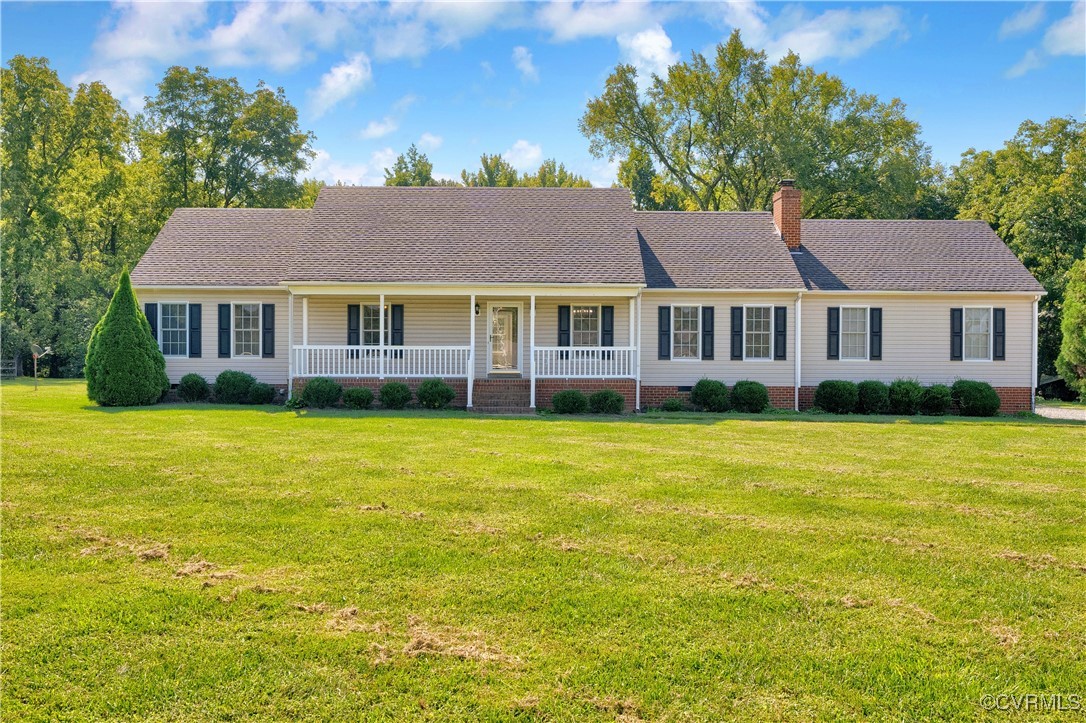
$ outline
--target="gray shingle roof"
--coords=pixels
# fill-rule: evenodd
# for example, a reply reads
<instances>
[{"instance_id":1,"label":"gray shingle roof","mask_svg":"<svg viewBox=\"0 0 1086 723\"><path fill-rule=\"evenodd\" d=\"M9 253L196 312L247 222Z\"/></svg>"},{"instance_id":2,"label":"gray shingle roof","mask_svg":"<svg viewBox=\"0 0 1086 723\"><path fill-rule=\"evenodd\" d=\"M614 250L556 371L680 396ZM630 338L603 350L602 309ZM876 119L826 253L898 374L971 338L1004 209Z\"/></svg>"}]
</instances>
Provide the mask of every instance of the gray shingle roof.
<instances>
[{"instance_id":1,"label":"gray shingle roof","mask_svg":"<svg viewBox=\"0 0 1086 723\"><path fill-rule=\"evenodd\" d=\"M290 265L297 245L303 234L310 214L309 210L277 209L232 209L178 208L172 215L131 273L132 283L137 285L184 286L265 286L279 284Z\"/></svg>"},{"instance_id":2,"label":"gray shingle roof","mask_svg":"<svg viewBox=\"0 0 1086 723\"><path fill-rule=\"evenodd\" d=\"M1008 291L1039 292L1044 289L1025 268L1001 239L982 221L924 220L803 220L801 227L802 253L792 255L809 289L824 290L935 291Z\"/></svg>"},{"instance_id":3,"label":"gray shingle roof","mask_svg":"<svg viewBox=\"0 0 1086 723\"><path fill-rule=\"evenodd\" d=\"M803 289L803 282L773 222L772 214L762 212L635 212L633 221L637 227L647 284L651 288L778 289Z\"/></svg>"}]
</instances>

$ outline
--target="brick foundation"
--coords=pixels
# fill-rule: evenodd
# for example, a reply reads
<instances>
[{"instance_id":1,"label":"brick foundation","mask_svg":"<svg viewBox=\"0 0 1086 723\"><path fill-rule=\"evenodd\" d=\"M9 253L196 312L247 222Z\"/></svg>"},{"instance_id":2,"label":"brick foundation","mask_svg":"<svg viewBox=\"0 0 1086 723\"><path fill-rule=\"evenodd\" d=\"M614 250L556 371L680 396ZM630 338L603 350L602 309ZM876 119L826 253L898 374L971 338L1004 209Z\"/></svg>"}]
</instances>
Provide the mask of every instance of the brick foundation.
<instances>
[{"instance_id":1,"label":"brick foundation","mask_svg":"<svg viewBox=\"0 0 1086 723\"><path fill-rule=\"evenodd\" d=\"M651 386L641 385L641 400L642 408L651 407L659 407L667 400L673 398L681 398L686 404L690 404L690 392L679 391L678 386ZM767 386L770 403L774 408L783 409L794 409L794 388L790 386Z\"/></svg>"},{"instance_id":2,"label":"brick foundation","mask_svg":"<svg viewBox=\"0 0 1086 723\"><path fill-rule=\"evenodd\" d=\"M392 382L401 382L407 385L414 396L419 386L426 379L414 378L394 378L390 377L385 379L369 378L337 378L333 380L345 388L362 387L371 389L374 393L374 406L380 406L378 395L380 388L385 384ZM446 378L442 380L456 392L456 396L449 405L455 408L466 408L466 379L460 378ZM293 391L294 395L300 395L309 379L305 378L294 378Z\"/></svg>"},{"instance_id":3,"label":"brick foundation","mask_svg":"<svg viewBox=\"0 0 1086 723\"><path fill-rule=\"evenodd\" d=\"M580 391L587 395L605 389L614 390L623 396L625 403L625 410L629 412L634 411L636 394L635 379L550 379L536 379L536 400L537 408L544 409L550 409L552 396L561 391L572 389Z\"/></svg>"}]
</instances>

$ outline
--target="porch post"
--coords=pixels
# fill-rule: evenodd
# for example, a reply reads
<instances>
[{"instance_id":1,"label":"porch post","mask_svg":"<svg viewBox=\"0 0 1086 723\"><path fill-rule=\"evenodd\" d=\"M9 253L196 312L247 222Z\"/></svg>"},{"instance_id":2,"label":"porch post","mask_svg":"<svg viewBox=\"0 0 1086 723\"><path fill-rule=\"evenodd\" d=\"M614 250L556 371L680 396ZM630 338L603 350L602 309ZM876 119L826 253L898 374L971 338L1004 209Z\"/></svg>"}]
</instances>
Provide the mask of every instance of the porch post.
<instances>
[{"instance_id":1,"label":"porch post","mask_svg":"<svg viewBox=\"0 0 1086 723\"><path fill-rule=\"evenodd\" d=\"M294 350L294 337L293 333L294 323L294 293L288 289L288 383L287 396L288 400L292 395L295 357Z\"/></svg>"},{"instance_id":2,"label":"porch post","mask_svg":"<svg viewBox=\"0 0 1086 723\"><path fill-rule=\"evenodd\" d=\"M469 306L469 348L466 391L467 395L467 409L473 408L473 384L475 373L475 349L476 327L475 311L476 297L474 293L470 295Z\"/></svg>"},{"instance_id":3,"label":"porch post","mask_svg":"<svg viewBox=\"0 0 1086 723\"><path fill-rule=\"evenodd\" d=\"M536 298L533 293L530 297L530 351L529 355L530 387L530 408L534 409L536 407L535 360L535 332L536 310Z\"/></svg>"},{"instance_id":4,"label":"porch post","mask_svg":"<svg viewBox=\"0 0 1086 723\"><path fill-rule=\"evenodd\" d=\"M640 411L641 406L640 402L641 370L641 339L642 335L641 331L642 321L642 295L639 290L636 301L636 310L637 322L635 340L635 356L636 360L635 375L635 411Z\"/></svg>"},{"instance_id":5,"label":"porch post","mask_svg":"<svg viewBox=\"0 0 1086 723\"><path fill-rule=\"evenodd\" d=\"M378 307L379 313L379 379L384 380L385 376L386 366L385 355L386 351L385 346L385 296L382 292L379 296L379 303Z\"/></svg>"}]
</instances>

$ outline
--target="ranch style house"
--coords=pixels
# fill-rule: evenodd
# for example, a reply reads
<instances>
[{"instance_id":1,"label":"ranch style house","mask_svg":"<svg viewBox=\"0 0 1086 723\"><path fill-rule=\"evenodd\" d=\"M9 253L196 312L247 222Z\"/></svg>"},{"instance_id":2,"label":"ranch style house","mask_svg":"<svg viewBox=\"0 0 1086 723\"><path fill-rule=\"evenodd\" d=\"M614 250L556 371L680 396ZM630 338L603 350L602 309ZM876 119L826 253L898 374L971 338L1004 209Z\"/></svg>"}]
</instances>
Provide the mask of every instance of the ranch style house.
<instances>
[{"instance_id":1,"label":"ranch style house","mask_svg":"<svg viewBox=\"0 0 1086 723\"><path fill-rule=\"evenodd\" d=\"M770 212L636 212L625 189L324 187L312 209L177 209L130 275L175 384L190 371L212 380L224 369L242 370L291 394L317 375L332 378L347 386L403 381L414 389L423 379L441 377L457 391L456 405L480 411L519 411L548 406L555 391L616 389L633 410L683 396L701 378L765 383L774 407L805 409L820 381L913 378L926 385L974 378L995 386L1005 412L1031 409L1036 382L1037 303L1044 290L984 221L802 219L802 191L782 180Z\"/></svg>"}]
</instances>

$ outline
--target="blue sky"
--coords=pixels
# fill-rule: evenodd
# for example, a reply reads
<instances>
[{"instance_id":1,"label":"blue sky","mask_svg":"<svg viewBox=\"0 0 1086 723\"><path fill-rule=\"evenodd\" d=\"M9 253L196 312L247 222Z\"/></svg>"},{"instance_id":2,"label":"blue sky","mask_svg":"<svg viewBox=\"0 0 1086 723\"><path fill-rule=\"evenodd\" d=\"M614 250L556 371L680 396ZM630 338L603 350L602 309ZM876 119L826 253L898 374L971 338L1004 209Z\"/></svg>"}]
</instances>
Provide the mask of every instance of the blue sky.
<instances>
[{"instance_id":1,"label":"blue sky","mask_svg":"<svg viewBox=\"0 0 1086 723\"><path fill-rule=\"evenodd\" d=\"M500 152L524 170L554 156L599 185L612 182L615 165L592 157L576 125L588 99L598 94L615 63L631 62L643 72L658 72L693 51L708 52L737 27L747 42L776 57L793 48L807 64L839 76L855 89L905 101L908 115L919 122L937 160L952 165L968 147L996 148L1013 135L1020 121L1061 115L1086 116L1086 2L832 3L651 3L604 0L599 2L346 4L293 2L3 3L0 7L3 61L17 54L47 56L65 83L104 80L129 109L137 111L169 65L206 65L217 75L235 75L250 89L259 79L283 88L299 110L303 127L315 132L318 156L308 175L354 183L381 183L381 169L414 142L430 156L438 175L456 177L462 167L477 168L479 154Z\"/></svg>"}]
</instances>

